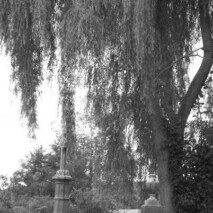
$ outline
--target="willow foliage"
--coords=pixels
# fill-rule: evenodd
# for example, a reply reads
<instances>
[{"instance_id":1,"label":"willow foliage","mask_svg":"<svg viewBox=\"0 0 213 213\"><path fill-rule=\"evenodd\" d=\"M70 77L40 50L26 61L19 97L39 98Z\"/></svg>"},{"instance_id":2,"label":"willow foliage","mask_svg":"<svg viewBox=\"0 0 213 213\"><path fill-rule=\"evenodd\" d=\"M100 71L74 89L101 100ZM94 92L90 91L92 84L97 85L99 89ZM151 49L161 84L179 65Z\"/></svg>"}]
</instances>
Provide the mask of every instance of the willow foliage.
<instances>
[{"instance_id":1,"label":"willow foliage","mask_svg":"<svg viewBox=\"0 0 213 213\"><path fill-rule=\"evenodd\" d=\"M151 132L149 125L148 115L153 113L152 105L151 101L154 96L158 101L167 120L172 123L178 111L178 107L185 93L186 86L184 78L187 74L187 70L193 45L197 39L197 34L194 33L197 29L196 21L197 17L197 1L192 1L177 2L171 1L99 1L99 10L107 13L100 12L104 15L102 26L103 30L97 30L96 33L104 32L98 36L101 37L101 44L98 39L91 42L94 44L98 43L101 48L104 43L105 50L103 54L98 56L94 55L97 59L95 65L89 69L88 78L88 82L91 86L90 95L94 108L95 113L98 117L102 116L102 120L105 130L110 136L108 145L114 147L115 151L116 146L124 146L124 135L128 125L134 125L134 134L150 158L150 146L153 146ZM117 155L112 159L119 159ZM116 135L113 140L111 135ZM107 33L110 28L110 35ZM91 40L86 40L89 44ZM95 44L91 50L93 52Z\"/></svg>"},{"instance_id":2,"label":"willow foliage","mask_svg":"<svg viewBox=\"0 0 213 213\"><path fill-rule=\"evenodd\" d=\"M197 15L198 17L197 1L185 0L174 1L170 0L33 0L0 0L0 37L12 59L12 64L14 69L13 76L17 86L17 90L21 92L22 102L22 112L29 120L29 126L34 129L36 122L36 103L39 86L42 80L42 63L46 55L49 59L49 64L52 65L55 58L56 40L59 45L59 53L61 57L60 79L61 97L64 113L64 120L68 131L74 132L74 114L73 99L74 91L73 84L76 69L81 66L87 70L87 82L90 88L88 96L98 125L104 132L108 146L108 158L112 160L108 167L112 168L117 166L129 168L131 149L127 149L127 137L126 130L133 127L134 136L139 145L139 152L146 152L146 158L153 158L154 154L150 152L150 146L153 146L149 120L149 115L153 113L153 106L151 101L154 97L160 105L165 118L172 123L186 89L184 77L186 76L191 54L192 47L198 36ZM114 164L112 159L119 161ZM70 133L74 139L74 134Z\"/></svg>"},{"instance_id":3,"label":"willow foliage","mask_svg":"<svg viewBox=\"0 0 213 213\"><path fill-rule=\"evenodd\" d=\"M16 84L16 91L21 91L22 109L22 114L28 118L28 125L33 130L36 125L36 104L38 93L38 88L42 80L42 64L45 53L50 54L50 65L53 61L55 48L54 42L55 38L53 29L54 1L30 1L26 0L22 1L16 1L0 0L0 35L1 39L6 46L6 50L11 56L13 71L12 77Z\"/></svg>"}]
</instances>

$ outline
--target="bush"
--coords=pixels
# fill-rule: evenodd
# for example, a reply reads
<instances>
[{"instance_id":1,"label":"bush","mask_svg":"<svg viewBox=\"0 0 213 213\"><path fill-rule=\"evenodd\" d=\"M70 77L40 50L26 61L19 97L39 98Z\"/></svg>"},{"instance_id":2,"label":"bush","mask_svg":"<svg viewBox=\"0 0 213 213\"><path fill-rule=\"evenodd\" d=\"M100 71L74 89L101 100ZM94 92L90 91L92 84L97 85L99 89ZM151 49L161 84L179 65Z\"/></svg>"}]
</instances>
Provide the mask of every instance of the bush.
<instances>
[{"instance_id":1,"label":"bush","mask_svg":"<svg viewBox=\"0 0 213 213\"><path fill-rule=\"evenodd\" d=\"M0 213L15 213L10 209L0 206Z\"/></svg>"},{"instance_id":2,"label":"bush","mask_svg":"<svg viewBox=\"0 0 213 213\"><path fill-rule=\"evenodd\" d=\"M70 211L68 212L73 213L81 213L78 207L76 206L78 205L75 205L71 204L70 207Z\"/></svg>"},{"instance_id":3,"label":"bush","mask_svg":"<svg viewBox=\"0 0 213 213\"><path fill-rule=\"evenodd\" d=\"M28 213L28 209L22 206L14 206L13 208L13 212L16 213Z\"/></svg>"},{"instance_id":4,"label":"bush","mask_svg":"<svg viewBox=\"0 0 213 213\"><path fill-rule=\"evenodd\" d=\"M179 179L178 186L176 190L176 207L178 213L192 213L196 212L203 213L209 213L213 212L213 169L212 171L213 165L213 150L211 146L204 144L197 144L192 148L188 148L186 151L185 159L182 170L183 174L182 178Z\"/></svg>"},{"instance_id":5,"label":"bush","mask_svg":"<svg viewBox=\"0 0 213 213\"><path fill-rule=\"evenodd\" d=\"M102 208L101 201L97 200L94 199L93 189L88 188L84 190L78 189L80 190L76 190L71 193L71 196L73 203L71 206L71 208L74 208L74 211L72 212L79 213L77 212L86 213L102 213L107 212L103 209L105 208Z\"/></svg>"},{"instance_id":6,"label":"bush","mask_svg":"<svg viewBox=\"0 0 213 213\"><path fill-rule=\"evenodd\" d=\"M34 211L39 208L46 206L47 207L47 211L48 213L52 213L53 211L53 207L54 203L53 198L49 197L36 197L38 196L34 197L29 201L29 205L30 211Z\"/></svg>"},{"instance_id":7,"label":"bush","mask_svg":"<svg viewBox=\"0 0 213 213\"><path fill-rule=\"evenodd\" d=\"M23 207L27 208L28 210L29 206L28 204L30 199L27 195L21 195L21 197L20 195L16 201L15 199L15 203L14 201L13 206L18 207L22 206Z\"/></svg>"}]
</instances>

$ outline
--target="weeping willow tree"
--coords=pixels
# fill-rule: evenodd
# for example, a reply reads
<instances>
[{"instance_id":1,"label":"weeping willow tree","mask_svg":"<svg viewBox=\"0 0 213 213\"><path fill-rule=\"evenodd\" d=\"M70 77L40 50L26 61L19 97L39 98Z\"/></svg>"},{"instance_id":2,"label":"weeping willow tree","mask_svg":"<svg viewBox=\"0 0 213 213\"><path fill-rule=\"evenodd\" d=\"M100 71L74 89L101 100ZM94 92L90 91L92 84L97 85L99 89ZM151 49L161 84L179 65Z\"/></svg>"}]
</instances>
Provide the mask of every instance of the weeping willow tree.
<instances>
[{"instance_id":1,"label":"weeping willow tree","mask_svg":"<svg viewBox=\"0 0 213 213\"><path fill-rule=\"evenodd\" d=\"M33 130L36 126L36 102L40 85L42 80L42 63L45 57L49 60L50 71L54 64L56 44L58 44L61 66L59 73L60 91L60 96L63 108L63 119L66 138L73 150L75 142L74 99L74 76L79 65L85 67L89 91L88 96L91 108L97 124L103 132L107 143L108 170L117 171L122 177L124 169L130 167L127 161L129 153L125 143L127 128L133 129L133 134L143 155L157 163L157 169L160 181L161 203L165 205L170 213L176 211L174 204L177 191L178 179L182 178L181 171L184 142L184 133L188 117L211 69L213 60L212 21L212 1L208 0L183 1L161 0L31 0L0 0L0 34L1 40L12 60L13 70L13 78L17 86L17 91L21 93L22 105L22 114L28 118L29 127ZM191 83L186 81L191 58L196 56L197 52L193 50L193 46L201 36L203 46L201 48L204 54L201 65ZM91 63L84 63L85 56Z\"/></svg>"}]
</instances>

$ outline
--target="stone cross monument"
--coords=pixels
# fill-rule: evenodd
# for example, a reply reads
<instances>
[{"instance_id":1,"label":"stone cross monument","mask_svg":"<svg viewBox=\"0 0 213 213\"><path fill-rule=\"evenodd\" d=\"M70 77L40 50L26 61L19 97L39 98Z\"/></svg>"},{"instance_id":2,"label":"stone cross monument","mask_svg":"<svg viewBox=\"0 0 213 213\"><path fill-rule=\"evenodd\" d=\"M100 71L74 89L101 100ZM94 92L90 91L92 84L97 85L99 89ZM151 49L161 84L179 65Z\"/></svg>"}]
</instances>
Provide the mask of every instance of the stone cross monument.
<instances>
[{"instance_id":1,"label":"stone cross monument","mask_svg":"<svg viewBox=\"0 0 213 213\"><path fill-rule=\"evenodd\" d=\"M56 173L56 174L53 178L53 179L55 182L55 188L54 207L54 212L52 213L65 213L69 212L69 184L71 180L71 177L68 170L66 170L66 157L67 147L65 143L63 143L61 147L61 153L60 168Z\"/></svg>"}]
</instances>

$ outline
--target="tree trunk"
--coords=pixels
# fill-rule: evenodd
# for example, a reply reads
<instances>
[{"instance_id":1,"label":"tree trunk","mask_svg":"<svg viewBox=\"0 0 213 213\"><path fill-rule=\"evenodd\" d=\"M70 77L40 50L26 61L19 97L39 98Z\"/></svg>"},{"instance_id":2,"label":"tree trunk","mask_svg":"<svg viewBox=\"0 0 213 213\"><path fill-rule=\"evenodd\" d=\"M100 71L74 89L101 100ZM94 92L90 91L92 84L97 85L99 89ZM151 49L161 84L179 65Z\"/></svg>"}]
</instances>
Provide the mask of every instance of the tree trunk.
<instances>
[{"instance_id":1,"label":"tree trunk","mask_svg":"<svg viewBox=\"0 0 213 213\"><path fill-rule=\"evenodd\" d=\"M187 120L191 110L211 69L213 61L213 41L211 35L211 26L209 14L209 0L199 0L200 25L204 48L204 57L201 65L190 86L186 94L181 103L179 111L176 117L180 121L177 129L175 129L178 138L172 138L172 140L179 140L175 142L178 143L180 151L182 146L181 141L184 136L184 131ZM170 153L171 150L169 149L168 145L173 142L170 139L165 126L162 113L159 105L157 101L157 97L153 97L151 101L151 105L153 106L153 111L150 115L151 128L152 128L155 147L155 151L158 168L158 172L160 184L160 190L161 202L163 206L165 206L167 210L166 213L174 213L175 211L173 203L174 193L171 174L170 161L171 160ZM180 162L174 165L178 173L180 169L179 164L181 164L181 159L174 159Z\"/></svg>"},{"instance_id":2,"label":"tree trunk","mask_svg":"<svg viewBox=\"0 0 213 213\"><path fill-rule=\"evenodd\" d=\"M173 208L173 204L172 200L173 196L173 190L171 181L169 173L169 154L167 149L160 146L158 147L159 144L161 144L165 143L165 139L163 135L161 134L164 133L160 130L157 130L157 128L154 134L155 135L154 140L155 144L157 145L156 150L156 156L158 167L158 175L160 183L160 201L162 205L166 207L167 211L167 213L172 213L174 212Z\"/></svg>"},{"instance_id":3,"label":"tree trunk","mask_svg":"<svg viewBox=\"0 0 213 213\"><path fill-rule=\"evenodd\" d=\"M169 153L168 146L167 146L169 139L168 141L167 135L164 128L163 122L163 118L159 107L157 102L153 98L152 103L152 104L154 111L150 116L150 120L153 133L154 142L155 146L155 155L156 155L158 175L160 184L160 199L161 203L166 209L166 213L174 213L173 202L172 203L173 194L173 190L171 180L169 173Z\"/></svg>"},{"instance_id":4,"label":"tree trunk","mask_svg":"<svg viewBox=\"0 0 213 213\"><path fill-rule=\"evenodd\" d=\"M208 76L212 66L213 62L213 42L211 28L211 22L209 14L209 0L199 0L199 13L200 15L199 20L201 31L201 35L203 43L204 56L201 65L196 74L188 89L188 90L183 99L181 103L178 115L181 119L182 125L182 130L184 131L187 120L193 106L204 84L206 79Z\"/></svg>"}]
</instances>

